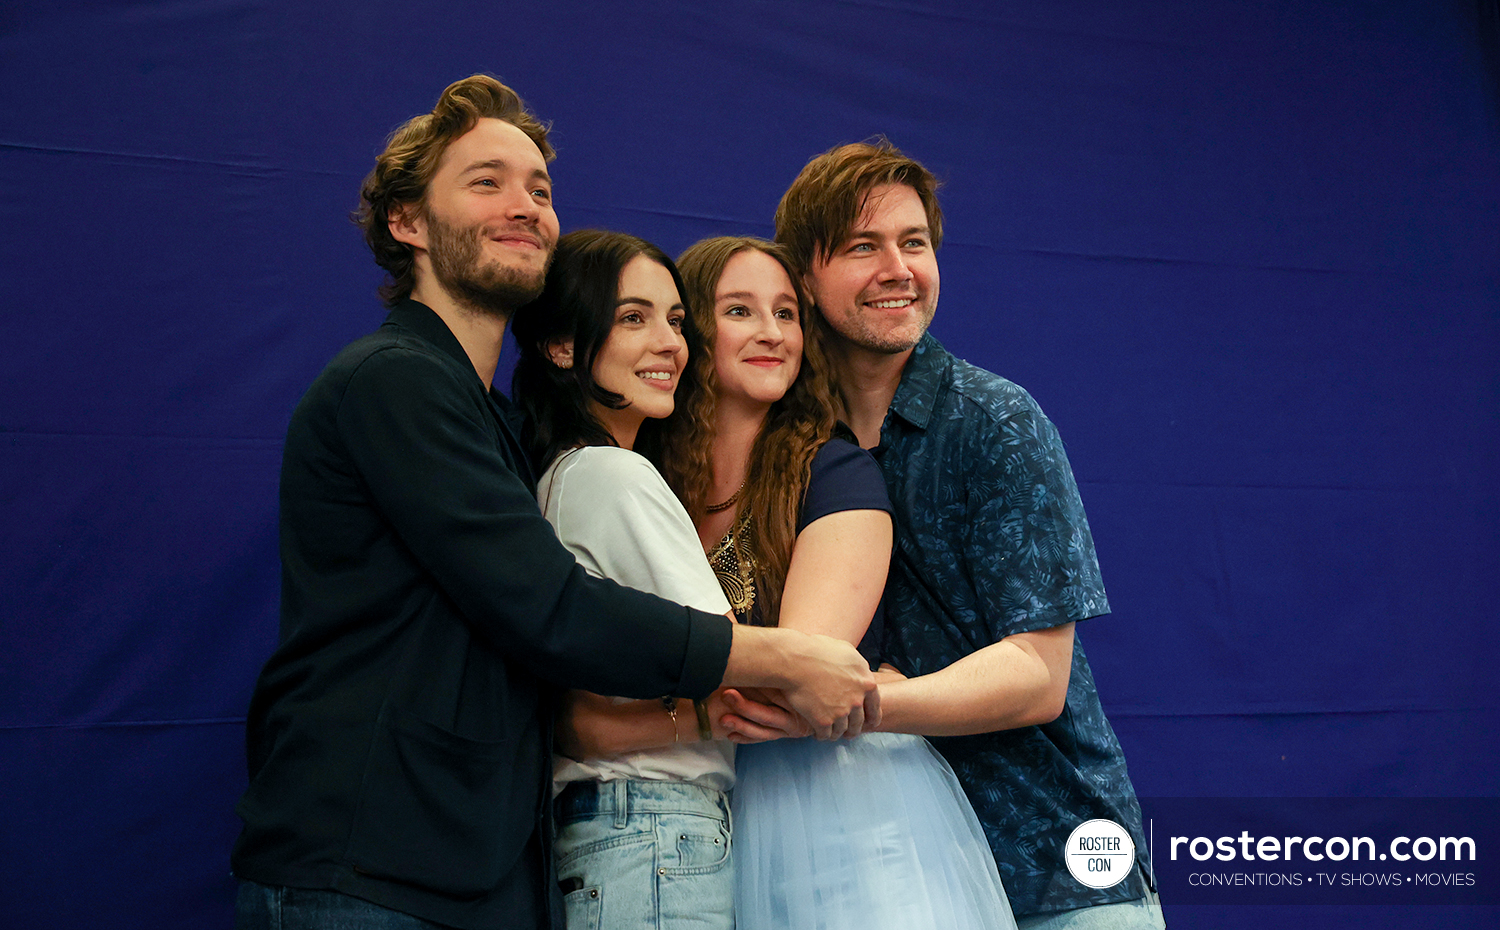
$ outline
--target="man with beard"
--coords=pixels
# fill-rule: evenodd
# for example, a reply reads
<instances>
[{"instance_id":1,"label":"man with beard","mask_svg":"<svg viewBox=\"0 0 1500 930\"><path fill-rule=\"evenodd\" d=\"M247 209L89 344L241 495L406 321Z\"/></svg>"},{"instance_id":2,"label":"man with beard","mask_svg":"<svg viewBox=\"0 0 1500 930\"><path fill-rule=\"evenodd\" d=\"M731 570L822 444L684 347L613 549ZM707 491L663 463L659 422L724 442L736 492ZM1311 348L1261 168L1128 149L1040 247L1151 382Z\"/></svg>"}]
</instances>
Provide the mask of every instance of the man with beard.
<instances>
[{"instance_id":1,"label":"man with beard","mask_svg":"<svg viewBox=\"0 0 1500 930\"><path fill-rule=\"evenodd\" d=\"M897 670L882 681L883 730L926 735L950 763L985 828L1019 928L1160 928L1139 808L1118 742L1104 713L1074 624L1109 612L1084 508L1057 430L1020 386L954 358L927 330L938 302L942 219L933 174L885 141L838 147L811 160L785 194L775 215L777 241L787 246L817 307L848 424L880 463L894 509L895 547L887 588L883 653ZM1064 856L1071 831L1088 820L1112 820L1121 830L1112 872L1120 881L1102 888L1073 879ZM774 709L746 704L740 708L752 720L775 725ZM1135 856L1126 853L1125 834L1135 843Z\"/></svg>"},{"instance_id":2,"label":"man with beard","mask_svg":"<svg viewBox=\"0 0 1500 930\"><path fill-rule=\"evenodd\" d=\"M246 725L250 783L237 809L245 824L231 860L240 879L239 928L544 927L562 919L550 862L550 723L556 686L631 697L705 698L720 684L776 687L826 735L858 732L866 715L878 720L871 674L851 646L825 638L748 628L586 575L556 538L536 506L534 474L522 450L509 401L491 387L508 316L540 292L559 228L551 201L546 130L508 87L482 74L450 85L434 109L397 129L364 185L358 218L378 262L391 276L381 295L392 309L381 329L344 349L316 379L291 417L281 473L282 618L279 644L257 681Z\"/></svg>"}]
</instances>

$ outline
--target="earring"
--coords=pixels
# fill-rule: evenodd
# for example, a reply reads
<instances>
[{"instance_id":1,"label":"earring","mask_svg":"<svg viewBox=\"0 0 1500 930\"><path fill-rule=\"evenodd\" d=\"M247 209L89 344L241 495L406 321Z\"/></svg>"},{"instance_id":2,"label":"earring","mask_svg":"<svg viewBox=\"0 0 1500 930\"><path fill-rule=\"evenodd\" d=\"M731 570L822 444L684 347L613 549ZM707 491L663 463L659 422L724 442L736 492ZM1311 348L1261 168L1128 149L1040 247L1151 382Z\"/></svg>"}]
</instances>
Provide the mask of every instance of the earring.
<instances>
[{"instance_id":1,"label":"earring","mask_svg":"<svg viewBox=\"0 0 1500 930\"><path fill-rule=\"evenodd\" d=\"M566 354L560 354L554 361L558 368L565 370L571 369L573 365L573 361L571 353Z\"/></svg>"}]
</instances>

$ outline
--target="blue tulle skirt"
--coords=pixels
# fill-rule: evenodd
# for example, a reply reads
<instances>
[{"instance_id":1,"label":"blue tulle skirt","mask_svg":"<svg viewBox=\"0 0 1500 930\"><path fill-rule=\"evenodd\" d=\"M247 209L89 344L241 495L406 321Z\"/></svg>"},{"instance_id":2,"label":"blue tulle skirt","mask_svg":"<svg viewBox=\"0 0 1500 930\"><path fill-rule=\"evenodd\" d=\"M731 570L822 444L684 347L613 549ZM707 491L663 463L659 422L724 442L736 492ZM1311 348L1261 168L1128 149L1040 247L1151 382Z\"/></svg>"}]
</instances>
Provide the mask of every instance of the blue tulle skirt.
<instances>
[{"instance_id":1,"label":"blue tulle skirt","mask_svg":"<svg viewBox=\"0 0 1500 930\"><path fill-rule=\"evenodd\" d=\"M916 736L876 733L845 741L786 740L739 747L736 759L737 782L732 798L737 930L999 930L1016 927L990 849L968 801L948 765L924 738Z\"/></svg>"}]
</instances>

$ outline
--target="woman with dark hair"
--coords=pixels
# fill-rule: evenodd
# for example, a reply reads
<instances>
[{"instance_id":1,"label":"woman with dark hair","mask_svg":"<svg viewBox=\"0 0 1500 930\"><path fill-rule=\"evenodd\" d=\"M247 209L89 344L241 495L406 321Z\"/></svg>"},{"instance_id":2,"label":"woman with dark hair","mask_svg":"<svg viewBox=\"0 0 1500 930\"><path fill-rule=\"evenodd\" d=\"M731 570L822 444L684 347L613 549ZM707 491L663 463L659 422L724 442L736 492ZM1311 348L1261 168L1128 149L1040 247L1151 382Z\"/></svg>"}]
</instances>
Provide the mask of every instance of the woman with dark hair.
<instances>
[{"instance_id":1,"label":"woman with dark hair","mask_svg":"<svg viewBox=\"0 0 1500 930\"><path fill-rule=\"evenodd\" d=\"M685 504L739 621L844 637L873 660L878 652L882 594L892 546L890 507L879 466L834 417L834 398L823 357L820 323L781 248L762 239L724 236L697 243L679 258L691 322L710 348L689 358L692 383L686 383L660 443L662 472ZM793 738L740 747L733 804L736 835L737 926L742 930L801 927L856 930L1015 928L988 843L951 769L921 736L869 733L840 743Z\"/></svg>"},{"instance_id":2,"label":"woman with dark hair","mask_svg":"<svg viewBox=\"0 0 1500 930\"><path fill-rule=\"evenodd\" d=\"M513 377L513 397L529 416L528 440L536 460L547 467L537 487L542 511L586 571L702 609L728 613L727 603L699 547L692 522L654 467L633 449L648 441L654 425L674 410L674 393L692 377L685 364L699 346L681 297L682 282L672 261L653 245L625 234L588 230L562 236L541 297L516 313L511 325L521 353ZM671 699L627 701L570 691L557 730L555 767L556 859L570 928L734 928L728 792L734 781L733 745L698 726L708 716ZM609 723L590 731L584 724L595 718Z\"/></svg>"}]
</instances>

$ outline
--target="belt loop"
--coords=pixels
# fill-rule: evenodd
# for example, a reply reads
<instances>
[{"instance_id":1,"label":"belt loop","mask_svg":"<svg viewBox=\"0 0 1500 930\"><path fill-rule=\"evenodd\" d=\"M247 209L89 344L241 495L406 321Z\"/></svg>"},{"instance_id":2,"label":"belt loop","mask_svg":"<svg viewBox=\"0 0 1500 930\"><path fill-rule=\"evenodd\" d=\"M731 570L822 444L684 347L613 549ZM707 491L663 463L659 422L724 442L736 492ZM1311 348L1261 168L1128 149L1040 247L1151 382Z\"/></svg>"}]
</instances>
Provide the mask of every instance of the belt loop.
<instances>
[{"instance_id":1,"label":"belt loop","mask_svg":"<svg viewBox=\"0 0 1500 930\"><path fill-rule=\"evenodd\" d=\"M623 778L616 778L613 782L615 816L614 823L615 829L623 829L627 824L629 811L628 810L627 790L628 780Z\"/></svg>"}]
</instances>

